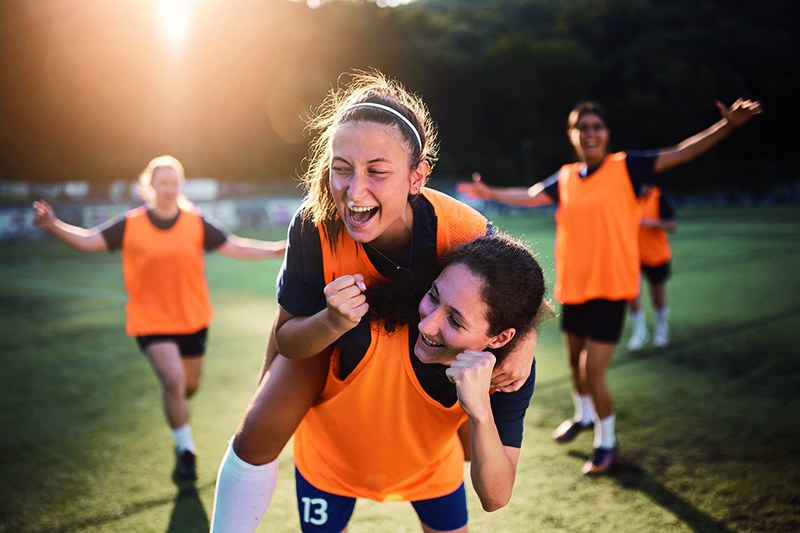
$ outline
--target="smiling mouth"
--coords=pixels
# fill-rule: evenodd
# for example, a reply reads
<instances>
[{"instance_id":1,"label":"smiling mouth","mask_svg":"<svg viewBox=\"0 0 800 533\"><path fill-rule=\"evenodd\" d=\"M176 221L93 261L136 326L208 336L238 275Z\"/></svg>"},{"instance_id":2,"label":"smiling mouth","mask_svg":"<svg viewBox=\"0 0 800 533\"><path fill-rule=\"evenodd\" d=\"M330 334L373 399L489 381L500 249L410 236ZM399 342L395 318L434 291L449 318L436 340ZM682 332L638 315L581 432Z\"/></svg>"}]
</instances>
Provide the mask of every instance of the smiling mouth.
<instances>
[{"instance_id":1,"label":"smiling mouth","mask_svg":"<svg viewBox=\"0 0 800 533\"><path fill-rule=\"evenodd\" d=\"M363 224L370 220L378 211L378 206L366 207L352 206L348 205L348 212L349 220L354 224Z\"/></svg>"},{"instance_id":2,"label":"smiling mouth","mask_svg":"<svg viewBox=\"0 0 800 533\"><path fill-rule=\"evenodd\" d=\"M445 347L445 345L436 343L430 340L425 334L421 333L420 332L420 337L419 337L422 344L427 347L432 349L441 348Z\"/></svg>"}]
</instances>

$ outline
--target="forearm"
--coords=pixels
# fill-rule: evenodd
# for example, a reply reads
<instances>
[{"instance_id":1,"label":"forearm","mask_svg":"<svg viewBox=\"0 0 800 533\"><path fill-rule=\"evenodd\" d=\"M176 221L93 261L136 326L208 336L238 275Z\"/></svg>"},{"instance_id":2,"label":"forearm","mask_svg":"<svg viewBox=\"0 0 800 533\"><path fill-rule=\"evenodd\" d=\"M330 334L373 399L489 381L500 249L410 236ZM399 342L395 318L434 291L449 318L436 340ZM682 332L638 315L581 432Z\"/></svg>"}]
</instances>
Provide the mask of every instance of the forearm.
<instances>
[{"instance_id":1,"label":"forearm","mask_svg":"<svg viewBox=\"0 0 800 533\"><path fill-rule=\"evenodd\" d=\"M552 199L535 185L529 188L521 187L500 188L498 187L489 187L491 200L519 207L532 207L552 203Z\"/></svg>"},{"instance_id":2,"label":"forearm","mask_svg":"<svg viewBox=\"0 0 800 533\"><path fill-rule=\"evenodd\" d=\"M223 245L219 247L218 251L223 255L232 259L247 261L279 258L283 257L286 246L286 241L262 241L254 239L244 238L231 234Z\"/></svg>"},{"instance_id":3,"label":"forearm","mask_svg":"<svg viewBox=\"0 0 800 533\"><path fill-rule=\"evenodd\" d=\"M309 317L296 316L284 322L276 328L277 351L282 355L291 359L303 359L311 357L321 352L332 344L345 332L337 328L331 321L328 316L327 310L323 310Z\"/></svg>"},{"instance_id":4,"label":"forearm","mask_svg":"<svg viewBox=\"0 0 800 533\"><path fill-rule=\"evenodd\" d=\"M95 228L89 229L82 228L68 224L60 220L56 219L50 227L44 229L65 244L76 250L84 252L95 252L107 249L107 245L100 231Z\"/></svg>"},{"instance_id":5,"label":"forearm","mask_svg":"<svg viewBox=\"0 0 800 533\"><path fill-rule=\"evenodd\" d=\"M490 415L480 420L470 416L472 457L471 466L471 477L474 488L480 500L484 510L491 512L504 507L510 500L513 490L516 472L516 465L509 456L508 450L517 450L504 447L497 432L493 419Z\"/></svg>"},{"instance_id":6,"label":"forearm","mask_svg":"<svg viewBox=\"0 0 800 533\"><path fill-rule=\"evenodd\" d=\"M654 167L654 172L659 173L692 161L709 150L720 142L733 132L735 128L727 122L724 118L702 132L686 139L674 147L662 149L656 159Z\"/></svg>"}]
</instances>

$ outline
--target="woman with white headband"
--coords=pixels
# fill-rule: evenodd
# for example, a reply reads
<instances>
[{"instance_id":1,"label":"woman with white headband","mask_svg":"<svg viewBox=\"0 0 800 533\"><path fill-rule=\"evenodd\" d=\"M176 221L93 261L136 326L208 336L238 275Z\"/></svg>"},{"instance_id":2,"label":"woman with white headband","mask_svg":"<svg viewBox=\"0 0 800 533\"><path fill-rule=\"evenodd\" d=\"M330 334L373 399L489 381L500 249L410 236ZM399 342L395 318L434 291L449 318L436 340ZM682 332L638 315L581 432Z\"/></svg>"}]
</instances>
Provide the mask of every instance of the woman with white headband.
<instances>
[{"instance_id":1,"label":"woman with white headband","mask_svg":"<svg viewBox=\"0 0 800 533\"><path fill-rule=\"evenodd\" d=\"M272 338L269 342L262 381L220 466L211 531L254 531L269 504L276 483L278 455L323 388L333 348L346 342L346 335L358 325L368 310L363 292L375 283L392 280L398 274L435 261L438 255L457 245L492 232L489 222L475 210L443 194L424 187L437 156L436 131L423 102L399 84L377 72L355 74L351 83L342 89L332 91L309 126L319 134L311 145L311 160L303 178L306 196L288 231L287 254L277 282L279 309ZM492 386L507 391L519 390L531 373L535 335L531 334L493 371Z\"/></svg>"}]
</instances>

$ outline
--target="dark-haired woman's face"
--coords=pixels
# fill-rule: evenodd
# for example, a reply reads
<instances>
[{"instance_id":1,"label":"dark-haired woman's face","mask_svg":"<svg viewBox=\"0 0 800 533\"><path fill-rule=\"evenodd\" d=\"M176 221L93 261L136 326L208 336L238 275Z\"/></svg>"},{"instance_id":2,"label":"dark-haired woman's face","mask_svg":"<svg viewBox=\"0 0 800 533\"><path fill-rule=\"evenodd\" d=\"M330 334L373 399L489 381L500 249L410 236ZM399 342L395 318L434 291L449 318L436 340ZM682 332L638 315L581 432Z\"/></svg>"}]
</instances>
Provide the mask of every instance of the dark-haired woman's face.
<instances>
[{"instance_id":1,"label":"dark-haired woman's face","mask_svg":"<svg viewBox=\"0 0 800 533\"><path fill-rule=\"evenodd\" d=\"M488 309L480 294L483 280L462 264L455 264L447 267L436 280L419 305L419 310L421 321L419 325L419 336L414 348L415 355L424 363L435 363L447 365L453 362L458 354L468 350L484 350L488 347L492 347L497 337L488 336L489 324L486 317Z\"/></svg>"},{"instance_id":2,"label":"dark-haired woman's face","mask_svg":"<svg viewBox=\"0 0 800 533\"><path fill-rule=\"evenodd\" d=\"M601 117L595 113L589 112L580 117L576 124L569 131L569 137L572 144L581 161L585 163L589 166L594 166L600 163L607 153L610 131Z\"/></svg>"}]
</instances>

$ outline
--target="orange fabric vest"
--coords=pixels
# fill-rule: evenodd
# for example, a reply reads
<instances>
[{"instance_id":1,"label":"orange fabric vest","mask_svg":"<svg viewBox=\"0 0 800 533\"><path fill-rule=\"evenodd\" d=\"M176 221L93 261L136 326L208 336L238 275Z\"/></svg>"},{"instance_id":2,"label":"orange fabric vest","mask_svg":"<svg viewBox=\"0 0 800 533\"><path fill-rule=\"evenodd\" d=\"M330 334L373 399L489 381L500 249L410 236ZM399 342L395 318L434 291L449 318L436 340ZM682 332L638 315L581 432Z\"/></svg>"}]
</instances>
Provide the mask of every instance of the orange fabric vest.
<instances>
[{"instance_id":1,"label":"orange fabric vest","mask_svg":"<svg viewBox=\"0 0 800 533\"><path fill-rule=\"evenodd\" d=\"M458 403L447 409L427 395L414 374L409 352L408 327L399 328L392 334L387 333L380 324L372 324L372 343L364 358L344 381L337 377L338 349L336 352L321 401L310 409L294 435L294 460L299 471L315 487L334 494L380 501L413 501L443 496L456 490L463 481L464 457L457 430L467 417Z\"/></svg>"},{"instance_id":2,"label":"orange fabric vest","mask_svg":"<svg viewBox=\"0 0 800 533\"><path fill-rule=\"evenodd\" d=\"M626 154L621 152L606 157L599 168L586 178L581 178L579 174L581 163L562 166L559 178L559 205L555 216L557 224L555 250L556 280L553 296L563 304L581 304L593 299L629 300L639 293L640 260L638 247L641 206L632 186L625 162Z\"/></svg>"},{"instance_id":3,"label":"orange fabric vest","mask_svg":"<svg viewBox=\"0 0 800 533\"><path fill-rule=\"evenodd\" d=\"M145 207L130 210L126 215L126 224L121 247L124 279L128 296L126 333L131 336L159 334L191 334L208 326L211 322L212 312L207 283L204 272L204 233L202 219L198 210L182 210L175 225L167 230L157 229L148 219Z\"/></svg>"},{"instance_id":4,"label":"orange fabric vest","mask_svg":"<svg viewBox=\"0 0 800 533\"><path fill-rule=\"evenodd\" d=\"M657 227L648 227L642 226L640 229L640 238L639 243L641 263L643 266L654 267L664 265L672 259L672 253L667 232L665 229ZM642 202L643 219L654 220L661 220L660 205L661 190L653 185L649 190Z\"/></svg>"},{"instance_id":5,"label":"orange fabric vest","mask_svg":"<svg viewBox=\"0 0 800 533\"><path fill-rule=\"evenodd\" d=\"M421 194L433 205L437 218L437 253L441 254L453 247L485 234L488 222L486 218L474 209L441 192L423 187ZM326 285L342 275L363 274L368 287L377 282L387 282L368 259L363 244L354 241L345 230L341 232L338 239L335 253L332 252L324 226L320 223L319 230L322 242L322 250L325 280Z\"/></svg>"},{"instance_id":6,"label":"orange fabric vest","mask_svg":"<svg viewBox=\"0 0 800 533\"><path fill-rule=\"evenodd\" d=\"M458 403L447 409L428 396L417 380L410 362L407 326L390 335L379 325L373 324L371 345L364 358L345 380L339 379L339 352L335 349L325 388L317 404L309 410L294 435L294 456L297 467L306 479L319 489L336 494L382 501L412 501L443 496L456 490L463 480L463 450L455 431L467 417ZM438 191L423 188L422 194L433 205L437 220L437 250L439 254L486 233L487 219L477 211ZM372 265L361 244L353 241L345 231L339 237L336 253L332 254L324 229L320 227L324 273L326 284L344 274L363 273L368 286L385 280Z\"/></svg>"}]
</instances>

